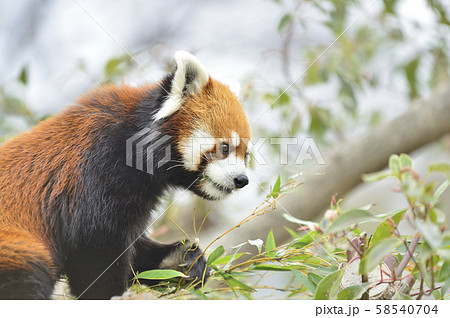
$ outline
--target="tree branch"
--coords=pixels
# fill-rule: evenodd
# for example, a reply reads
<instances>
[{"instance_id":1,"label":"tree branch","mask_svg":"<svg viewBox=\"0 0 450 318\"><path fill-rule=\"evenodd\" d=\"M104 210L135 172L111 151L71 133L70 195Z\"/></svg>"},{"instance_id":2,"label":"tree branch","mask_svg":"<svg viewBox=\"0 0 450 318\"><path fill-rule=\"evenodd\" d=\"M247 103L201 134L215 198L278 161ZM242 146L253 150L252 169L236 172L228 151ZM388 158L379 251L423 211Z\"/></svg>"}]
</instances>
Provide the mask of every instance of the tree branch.
<instances>
[{"instance_id":1,"label":"tree branch","mask_svg":"<svg viewBox=\"0 0 450 318\"><path fill-rule=\"evenodd\" d=\"M337 193L342 196L360 183L362 174L374 172L383 169L387 164L389 156L394 153L408 153L442 137L450 132L450 86L439 92L426 99L415 102L406 112L390 121L375 128L362 137L353 139L338 145L328 154L323 154L326 162L325 166L317 166L307 170L302 167L294 167L295 169L304 171L303 175L310 175L321 172L324 174L311 177L306 183L285 197L277 203L278 209L257 219L238 230L231 236L225 237L222 243L226 246L232 246L245 240L263 237L272 229L276 229L274 234L277 241L284 242L291 236L282 227L293 227L292 223L287 222L281 215L287 213L302 219L316 219L328 207L332 195Z\"/></svg>"},{"instance_id":2,"label":"tree branch","mask_svg":"<svg viewBox=\"0 0 450 318\"><path fill-rule=\"evenodd\" d=\"M396 275L396 277L400 278L402 273L413 256L413 254L419 241L420 237L420 233L416 233L414 237L411 242L409 248L406 244L407 250L401 262L395 271Z\"/></svg>"}]
</instances>

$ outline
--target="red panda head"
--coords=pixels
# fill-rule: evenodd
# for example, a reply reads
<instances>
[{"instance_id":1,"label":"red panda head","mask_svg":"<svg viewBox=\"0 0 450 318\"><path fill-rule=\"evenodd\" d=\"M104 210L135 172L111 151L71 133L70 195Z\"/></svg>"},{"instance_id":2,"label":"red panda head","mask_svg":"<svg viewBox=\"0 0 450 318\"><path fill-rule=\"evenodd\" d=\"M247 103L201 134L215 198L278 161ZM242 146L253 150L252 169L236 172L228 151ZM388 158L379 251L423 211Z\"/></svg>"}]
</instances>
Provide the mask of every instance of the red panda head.
<instances>
[{"instance_id":1,"label":"red panda head","mask_svg":"<svg viewBox=\"0 0 450 318\"><path fill-rule=\"evenodd\" d=\"M193 56L186 52L180 51L175 54L176 68L171 78L170 90L167 97L153 117L157 121L162 121L161 127L172 135L174 142L174 147L181 160L183 169L198 176L192 190L203 197L210 199L221 199L236 189L242 188L249 183L246 174L249 157L247 146L251 136L249 124L241 104L228 87L210 77L201 63Z\"/></svg>"}]
</instances>

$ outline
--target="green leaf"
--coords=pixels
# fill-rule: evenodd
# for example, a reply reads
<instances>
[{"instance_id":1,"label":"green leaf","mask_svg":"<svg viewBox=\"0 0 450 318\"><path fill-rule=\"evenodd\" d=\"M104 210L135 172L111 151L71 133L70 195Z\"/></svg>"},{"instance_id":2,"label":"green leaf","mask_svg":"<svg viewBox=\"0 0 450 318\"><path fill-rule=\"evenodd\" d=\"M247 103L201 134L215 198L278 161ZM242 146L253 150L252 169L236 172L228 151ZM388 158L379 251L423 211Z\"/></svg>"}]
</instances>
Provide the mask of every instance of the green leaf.
<instances>
[{"instance_id":1,"label":"green leaf","mask_svg":"<svg viewBox=\"0 0 450 318\"><path fill-rule=\"evenodd\" d=\"M278 25L277 30L279 33L283 32L285 28L286 28L288 24L292 22L293 18L291 14L287 13L288 14L283 15Z\"/></svg>"},{"instance_id":2,"label":"green leaf","mask_svg":"<svg viewBox=\"0 0 450 318\"><path fill-rule=\"evenodd\" d=\"M398 156L398 155L393 154L395 155L391 155L389 159L389 167L393 173L397 176L399 175L401 169L400 160Z\"/></svg>"},{"instance_id":3,"label":"green leaf","mask_svg":"<svg viewBox=\"0 0 450 318\"><path fill-rule=\"evenodd\" d=\"M445 282L442 285L441 290L441 294L444 295L446 294L448 289L450 286L450 261L445 261L442 266L439 272L437 277L437 281Z\"/></svg>"},{"instance_id":4,"label":"green leaf","mask_svg":"<svg viewBox=\"0 0 450 318\"><path fill-rule=\"evenodd\" d=\"M330 274L321 280L317 286L314 300L326 300L333 299L337 292L344 272L343 268L334 272Z\"/></svg>"},{"instance_id":5,"label":"green leaf","mask_svg":"<svg viewBox=\"0 0 450 318\"><path fill-rule=\"evenodd\" d=\"M24 101L14 97L10 96L3 96L2 100L0 100L0 109L4 114L1 115L8 114L15 116L16 115L26 117L32 117L33 115L24 102ZM0 117L1 120L4 117Z\"/></svg>"},{"instance_id":6,"label":"green leaf","mask_svg":"<svg viewBox=\"0 0 450 318\"><path fill-rule=\"evenodd\" d=\"M442 298L441 294L439 290L434 290L433 289L432 294L435 300L436 299L440 299Z\"/></svg>"},{"instance_id":7,"label":"green leaf","mask_svg":"<svg viewBox=\"0 0 450 318\"><path fill-rule=\"evenodd\" d=\"M198 298L202 300L208 300L208 297L203 293L201 288L196 289L194 288L189 288L188 291L192 294Z\"/></svg>"},{"instance_id":8,"label":"green leaf","mask_svg":"<svg viewBox=\"0 0 450 318\"><path fill-rule=\"evenodd\" d=\"M329 110L326 109L318 106L311 106L310 108L309 106L310 121L310 125L309 130L310 132L319 136L323 136L328 129L330 128L332 121L331 115Z\"/></svg>"},{"instance_id":9,"label":"green leaf","mask_svg":"<svg viewBox=\"0 0 450 318\"><path fill-rule=\"evenodd\" d=\"M450 179L450 164L446 163L438 163L436 164L431 164L429 167L429 172L439 172L443 173L447 175L447 179Z\"/></svg>"},{"instance_id":10,"label":"green leaf","mask_svg":"<svg viewBox=\"0 0 450 318\"><path fill-rule=\"evenodd\" d=\"M252 267L251 270L273 271L291 271L292 269L292 267L284 265L263 264L262 264L259 264Z\"/></svg>"},{"instance_id":11,"label":"green leaf","mask_svg":"<svg viewBox=\"0 0 450 318\"><path fill-rule=\"evenodd\" d=\"M429 217L432 222L433 223L438 225L441 226L445 225L446 221L446 216L444 212L439 209L435 208L433 208L429 210Z\"/></svg>"},{"instance_id":12,"label":"green leaf","mask_svg":"<svg viewBox=\"0 0 450 318\"><path fill-rule=\"evenodd\" d=\"M425 240L432 249L435 250L439 249L442 245L443 240L443 236L440 230L438 225L434 224L430 219L431 218L427 218L425 221L419 220L417 220L416 225L419 231L422 235Z\"/></svg>"},{"instance_id":13,"label":"green leaf","mask_svg":"<svg viewBox=\"0 0 450 318\"><path fill-rule=\"evenodd\" d=\"M281 89L277 89L279 90L275 93L268 93L263 96L263 98L266 102L270 104L272 108L276 108L281 107L290 103L290 98L289 94Z\"/></svg>"},{"instance_id":14,"label":"green leaf","mask_svg":"<svg viewBox=\"0 0 450 318\"><path fill-rule=\"evenodd\" d=\"M432 206L435 206L438 202L439 198L442 194L447 188L450 184L450 181L448 180L445 181L445 182L441 184L435 192L431 201Z\"/></svg>"},{"instance_id":15,"label":"green leaf","mask_svg":"<svg viewBox=\"0 0 450 318\"><path fill-rule=\"evenodd\" d=\"M234 293L234 288L238 287L239 288L244 290L248 292L253 292L256 290L251 287L245 284L228 274L222 274L223 277L225 281L225 282L231 287Z\"/></svg>"},{"instance_id":16,"label":"green leaf","mask_svg":"<svg viewBox=\"0 0 450 318\"><path fill-rule=\"evenodd\" d=\"M245 242L234 247L234 251L233 255L224 267L223 270L228 270L231 266L233 262L236 258L241 247L245 245L247 243Z\"/></svg>"},{"instance_id":17,"label":"green leaf","mask_svg":"<svg viewBox=\"0 0 450 318\"><path fill-rule=\"evenodd\" d=\"M105 70L104 70L107 76L111 76L115 75L120 72L118 69L119 67L124 61L123 57L119 57L117 58L113 58L109 60L105 66Z\"/></svg>"},{"instance_id":18,"label":"green leaf","mask_svg":"<svg viewBox=\"0 0 450 318\"><path fill-rule=\"evenodd\" d=\"M242 256L246 254L244 253L239 253L235 255L234 254L225 256L218 259L214 261L211 265L218 265L227 264L233 257L233 261L234 261L238 259Z\"/></svg>"},{"instance_id":19,"label":"green leaf","mask_svg":"<svg viewBox=\"0 0 450 318\"><path fill-rule=\"evenodd\" d=\"M289 131L289 136L296 136L300 130L301 128L302 121L302 117L299 115L297 115L291 123L291 125ZM291 116L290 114L289 116Z\"/></svg>"},{"instance_id":20,"label":"green leaf","mask_svg":"<svg viewBox=\"0 0 450 318\"><path fill-rule=\"evenodd\" d=\"M219 259L225 252L224 248L221 244L221 246L217 247L209 256L207 260L207 264L208 266L212 264L215 260Z\"/></svg>"},{"instance_id":21,"label":"green leaf","mask_svg":"<svg viewBox=\"0 0 450 318\"><path fill-rule=\"evenodd\" d=\"M389 219L386 219L377 227L373 235L371 242L371 244L375 244L379 241L386 238L390 238L393 234L395 230L394 226ZM398 225L403 218L406 212L406 209L399 211L398 213L391 217L395 224L395 226L399 226Z\"/></svg>"},{"instance_id":22,"label":"green leaf","mask_svg":"<svg viewBox=\"0 0 450 318\"><path fill-rule=\"evenodd\" d=\"M326 234L330 234L339 231L343 230L354 224L377 220L375 216L369 212L365 210L358 209L356 210L351 210L340 215L336 219L329 227L326 231Z\"/></svg>"},{"instance_id":23,"label":"green leaf","mask_svg":"<svg viewBox=\"0 0 450 318\"><path fill-rule=\"evenodd\" d=\"M286 231L292 236L292 238L296 239L300 238L300 235L299 235L294 231L291 229L287 227L285 227Z\"/></svg>"},{"instance_id":24,"label":"green leaf","mask_svg":"<svg viewBox=\"0 0 450 318\"><path fill-rule=\"evenodd\" d=\"M262 250L263 241L261 239L257 239L255 240L248 240L248 243L253 246L256 246L260 255L261 252Z\"/></svg>"},{"instance_id":25,"label":"green leaf","mask_svg":"<svg viewBox=\"0 0 450 318\"><path fill-rule=\"evenodd\" d=\"M274 105L272 106L282 106L290 103L291 97L290 99L290 95L288 95L287 91L282 91L284 90L279 89L277 95L278 95L276 100L275 98Z\"/></svg>"},{"instance_id":26,"label":"green leaf","mask_svg":"<svg viewBox=\"0 0 450 318\"><path fill-rule=\"evenodd\" d=\"M302 237L294 240L289 244L289 247L299 249L301 249L315 241L315 239L313 236L314 234L312 233L318 233L316 232L309 232L309 233Z\"/></svg>"},{"instance_id":27,"label":"green leaf","mask_svg":"<svg viewBox=\"0 0 450 318\"><path fill-rule=\"evenodd\" d=\"M363 283L365 284L360 284L349 286L339 291L337 298L339 300L355 300L361 298L362 294L366 291L367 287L372 283Z\"/></svg>"},{"instance_id":28,"label":"green leaf","mask_svg":"<svg viewBox=\"0 0 450 318\"><path fill-rule=\"evenodd\" d=\"M180 272L175 270L165 269L154 269L156 270L151 270L142 272L137 275L136 278L139 279L160 280L167 280L172 278L181 277L186 277L186 275Z\"/></svg>"},{"instance_id":29,"label":"green leaf","mask_svg":"<svg viewBox=\"0 0 450 318\"><path fill-rule=\"evenodd\" d=\"M370 247L362 258L360 264L359 273L361 274L368 273L372 270L382 262L386 255L393 251L396 247L403 243L399 238L388 238L379 241L375 244Z\"/></svg>"},{"instance_id":30,"label":"green leaf","mask_svg":"<svg viewBox=\"0 0 450 318\"><path fill-rule=\"evenodd\" d=\"M311 272L307 274L308 278L317 285L323 278L323 277L314 273Z\"/></svg>"},{"instance_id":31,"label":"green leaf","mask_svg":"<svg viewBox=\"0 0 450 318\"><path fill-rule=\"evenodd\" d=\"M427 1L427 2L430 7L434 9L433 11L439 16L439 23L447 25L450 25L450 22L448 18L447 19L448 10L447 12L448 3L445 2L441 3L441 1Z\"/></svg>"},{"instance_id":32,"label":"green leaf","mask_svg":"<svg viewBox=\"0 0 450 318\"><path fill-rule=\"evenodd\" d=\"M338 75L341 84L340 93L340 97L345 108L347 110L353 115L356 115L357 102L353 88L353 84L352 86L343 76Z\"/></svg>"},{"instance_id":33,"label":"green leaf","mask_svg":"<svg viewBox=\"0 0 450 318\"><path fill-rule=\"evenodd\" d=\"M321 71L320 63L315 63L311 64L310 62L310 66L308 70L307 68L306 74L303 77L303 83L306 85L312 85L320 83L318 82L322 82L325 80L321 74L322 69ZM311 62L317 58L316 54L314 52L310 52L309 60Z\"/></svg>"},{"instance_id":34,"label":"green leaf","mask_svg":"<svg viewBox=\"0 0 450 318\"><path fill-rule=\"evenodd\" d=\"M272 197L275 199L279 196L280 190L280 186L281 182L280 175L278 175L278 177L273 187L271 194L268 195Z\"/></svg>"},{"instance_id":35,"label":"green leaf","mask_svg":"<svg viewBox=\"0 0 450 318\"><path fill-rule=\"evenodd\" d=\"M293 269L291 270L295 277L313 294L315 293L316 288L317 284L312 281L305 275L298 270L297 269Z\"/></svg>"},{"instance_id":36,"label":"green leaf","mask_svg":"<svg viewBox=\"0 0 450 318\"><path fill-rule=\"evenodd\" d=\"M306 226L311 230L313 230L314 229L316 224L315 222L307 221L302 220L294 217L289 214L285 213L284 212L283 217L288 221L294 223L301 226Z\"/></svg>"},{"instance_id":37,"label":"green leaf","mask_svg":"<svg viewBox=\"0 0 450 318\"><path fill-rule=\"evenodd\" d=\"M365 210L367 211L375 205L373 204L367 204L367 205L357 208L361 210Z\"/></svg>"},{"instance_id":38,"label":"green leaf","mask_svg":"<svg viewBox=\"0 0 450 318\"><path fill-rule=\"evenodd\" d=\"M441 290L441 294L444 295L446 294L450 287L450 279L447 279L443 285L442 284Z\"/></svg>"},{"instance_id":39,"label":"green leaf","mask_svg":"<svg viewBox=\"0 0 450 318\"><path fill-rule=\"evenodd\" d=\"M375 215L375 218L380 219L384 219L388 217L392 217L396 215L401 212L408 210L406 209L399 209L401 210L396 210L386 213Z\"/></svg>"},{"instance_id":40,"label":"green leaf","mask_svg":"<svg viewBox=\"0 0 450 318\"><path fill-rule=\"evenodd\" d=\"M411 169L412 167L412 161L410 157L406 154L402 153L399 157L400 164L402 169L408 168Z\"/></svg>"},{"instance_id":41,"label":"green leaf","mask_svg":"<svg viewBox=\"0 0 450 318\"><path fill-rule=\"evenodd\" d=\"M385 171L381 171L368 174L364 174L362 177L363 181L366 182L370 183L379 181L384 179L393 175L391 171L389 170Z\"/></svg>"},{"instance_id":42,"label":"green leaf","mask_svg":"<svg viewBox=\"0 0 450 318\"><path fill-rule=\"evenodd\" d=\"M412 297L404 293L397 291L392 299L393 300L412 300Z\"/></svg>"},{"instance_id":43,"label":"green leaf","mask_svg":"<svg viewBox=\"0 0 450 318\"><path fill-rule=\"evenodd\" d=\"M275 257L275 253L276 245L272 230L270 231L267 237L265 249L268 257Z\"/></svg>"},{"instance_id":44,"label":"green leaf","mask_svg":"<svg viewBox=\"0 0 450 318\"><path fill-rule=\"evenodd\" d=\"M372 127L374 127L378 125L381 121L383 117L381 111L373 111L370 117L370 121L369 122Z\"/></svg>"},{"instance_id":45,"label":"green leaf","mask_svg":"<svg viewBox=\"0 0 450 318\"><path fill-rule=\"evenodd\" d=\"M441 267L440 271L439 269L439 275L438 273L437 280L440 281L445 281L450 278L450 261L445 261Z\"/></svg>"},{"instance_id":46,"label":"green leaf","mask_svg":"<svg viewBox=\"0 0 450 318\"><path fill-rule=\"evenodd\" d=\"M19 76L19 80L22 84L27 85L28 81L28 73L27 68L28 67L24 66L21 71L21 72Z\"/></svg>"},{"instance_id":47,"label":"green leaf","mask_svg":"<svg viewBox=\"0 0 450 318\"><path fill-rule=\"evenodd\" d=\"M384 6L385 7L384 11L391 14L396 15L396 9L395 5L397 4L397 0L383 0Z\"/></svg>"},{"instance_id":48,"label":"green leaf","mask_svg":"<svg viewBox=\"0 0 450 318\"><path fill-rule=\"evenodd\" d=\"M420 61L420 57L417 57L412 60L404 67L405 75L409 85L409 90L410 90L409 94L411 99L418 97L417 80L417 69Z\"/></svg>"}]
</instances>

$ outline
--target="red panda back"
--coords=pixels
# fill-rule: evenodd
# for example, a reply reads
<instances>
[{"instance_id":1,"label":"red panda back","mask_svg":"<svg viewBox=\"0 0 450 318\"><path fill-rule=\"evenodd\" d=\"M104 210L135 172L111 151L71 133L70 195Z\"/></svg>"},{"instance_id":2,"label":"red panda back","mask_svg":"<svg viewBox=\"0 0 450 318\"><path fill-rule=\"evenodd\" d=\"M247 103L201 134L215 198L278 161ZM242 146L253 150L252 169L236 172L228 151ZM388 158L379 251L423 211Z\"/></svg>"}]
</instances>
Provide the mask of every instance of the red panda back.
<instances>
[{"instance_id":1,"label":"red panda back","mask_svg":"<svg viewBox=\"0 0 450 318\"><path fill-rule=\"evenodd\" d=\"M95 140L94 132L117 123L117 113L129 115L136 110L136 104L151 86L146 86L135 88L125 85L120 86L106 86L92 91L80 98L75 105L70 106L59 114L52 117L40 123L29 131L21 134L0 146L0 224L22 227L45 238L50 233L45 233L41 212L45 201L50 202L56 199L64 191L66 195L71 196L82 186L79 169L83 159L83 155L91 146ZM97 105L110 107L109 111L102 111Z\"/></svg>"}]
</instances>

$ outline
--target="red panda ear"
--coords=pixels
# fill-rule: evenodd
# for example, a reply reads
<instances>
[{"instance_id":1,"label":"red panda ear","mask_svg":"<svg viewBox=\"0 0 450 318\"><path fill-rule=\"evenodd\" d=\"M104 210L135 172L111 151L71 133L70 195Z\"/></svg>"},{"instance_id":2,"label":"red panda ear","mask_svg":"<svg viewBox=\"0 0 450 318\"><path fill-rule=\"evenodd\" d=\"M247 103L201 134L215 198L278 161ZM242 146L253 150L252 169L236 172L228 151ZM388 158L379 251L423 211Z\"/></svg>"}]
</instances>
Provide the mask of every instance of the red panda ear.
<instances>
[{"instance_id":1,"label":"red panda ear","mask_svg":"<svg viewBox=\"0 0 450 318\"><path fill-rule=\"evenodd\" d=\"M154 119L158 120L169 116L181 108L184 99L188 96L200 92L204 85L206 85L209 79L209 75L203 65L191 54L185 51L179 51L175 53L176 68L171 85L171 90L166 100L162 105L159 111L154 115Z\"/></svg>"}]
</instances>

